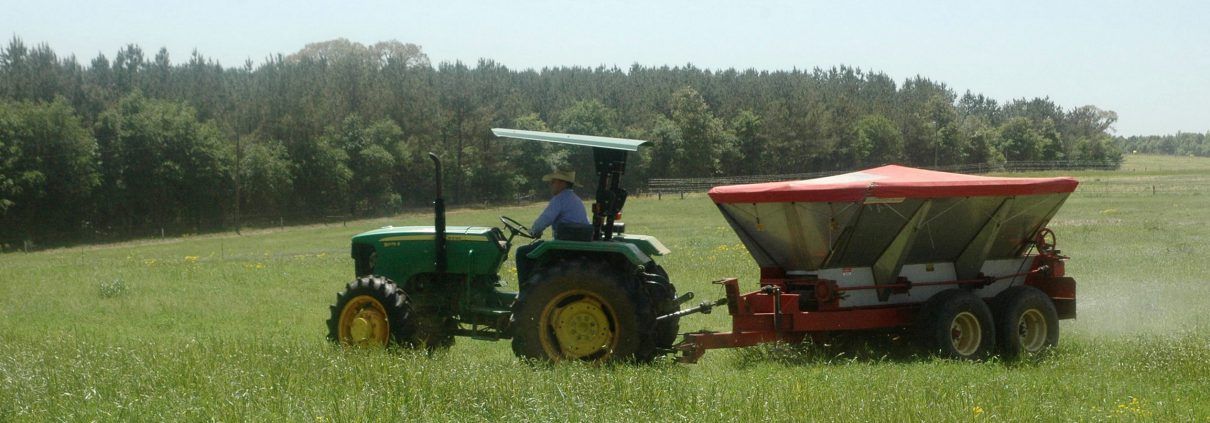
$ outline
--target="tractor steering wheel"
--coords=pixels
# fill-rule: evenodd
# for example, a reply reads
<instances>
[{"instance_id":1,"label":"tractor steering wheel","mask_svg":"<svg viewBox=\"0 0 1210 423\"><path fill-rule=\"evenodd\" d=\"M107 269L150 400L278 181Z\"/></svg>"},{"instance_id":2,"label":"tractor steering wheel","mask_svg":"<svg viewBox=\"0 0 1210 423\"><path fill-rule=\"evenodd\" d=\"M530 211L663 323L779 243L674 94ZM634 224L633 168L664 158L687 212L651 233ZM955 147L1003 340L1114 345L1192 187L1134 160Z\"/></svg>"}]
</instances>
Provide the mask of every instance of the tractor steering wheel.
<instances>
[{"instance_id":1,"label":"tractor steering wheel","mask_svg":"<svg viewBox=\"0 0 1210 423\"><path fill-rule=\"evenodd\" d=\"M512 238L519 235L525 238L533 239L535 237L526 226L523 225L511 218L506 216L500 216L501 221L510 232L510 243Z\"/></svg>"},{"instance_id":2,"label":"tractor steering wheel","mask_svg":"<svg viewBox=\"0 0 1210 423\"><path fill-rule=\"evenodd\" d=\"M1054 254L1057 241L1054 232L1048 228L1042 228L1038 233L1035 239L1035 245L1038 251L1043 254Z\"/></svg>"}]
</instances>

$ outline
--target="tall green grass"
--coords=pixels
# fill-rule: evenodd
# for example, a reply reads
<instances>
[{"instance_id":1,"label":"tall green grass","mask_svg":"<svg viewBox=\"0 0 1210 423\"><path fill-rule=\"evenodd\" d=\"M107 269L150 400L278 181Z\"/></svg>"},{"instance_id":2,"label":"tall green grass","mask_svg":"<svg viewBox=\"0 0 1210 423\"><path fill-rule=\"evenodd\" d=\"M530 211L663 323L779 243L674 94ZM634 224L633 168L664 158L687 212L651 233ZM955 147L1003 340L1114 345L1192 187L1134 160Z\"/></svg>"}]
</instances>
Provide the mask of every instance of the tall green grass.
<instances>
[{"instance_id":1,"label":"tall green grass","mask_svg":"<svg viewBox=\"0 0 1210 423\"><path fill-rule=\"evenodd\" d=\"M339 225L298 227L233 235L223 234L0 255L0 420L144 421L199 420L381 421L385 420L702 421L1168 420L1205 422L1210 416L1210 246L1210 159L1131 156L1122 171L1075 173L1084 183L1053 222L1062 251L1072 257L1067 272L1079 280L1080 319L1064 322L1060 348L1044 360L1021 363L971 363L818 347L778 346L712 351L697 365L663 362L638 366L525 365L513 357L507 343L460 339L452 349L431 356L410 352L342 351L326 343L324 324L333 295L353 276L347 240L355 232L388 224L428 224L431 216L419 214ZM733 275L751 290L758 271L705 195L691 195L684 199L633 198L624 213L630 232L656 235L674 251L662 261L679 288L709 299L722 295L710 280ZM499 214L532 220L541 205L456 212L449 216L451 224L494 225ZM683 319L682 330L726 330L729 322L724 312ZM1150 192L1096 188L1150 184L1196 188ZM515 288L511 264L503 272Z\"/></svg>"}]
</instances>

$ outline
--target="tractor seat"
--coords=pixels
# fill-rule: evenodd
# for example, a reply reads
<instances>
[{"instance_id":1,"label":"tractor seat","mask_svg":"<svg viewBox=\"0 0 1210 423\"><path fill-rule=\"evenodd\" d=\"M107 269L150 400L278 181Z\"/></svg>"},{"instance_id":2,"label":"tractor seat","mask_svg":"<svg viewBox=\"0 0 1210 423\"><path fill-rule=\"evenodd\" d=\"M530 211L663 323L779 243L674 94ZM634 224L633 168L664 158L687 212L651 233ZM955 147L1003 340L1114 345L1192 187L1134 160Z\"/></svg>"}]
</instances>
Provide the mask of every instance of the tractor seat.
<instances>
[{"instance_id":1,"label":"tractor seat","mask_svg":"<svg viewBox=\"0 0 1210 423\"><path fill-rule=\"evenodd\" d=\"M593 226L589 224L567 223L557 223L554 227L554 238L558 240L577 241L591 241L593 236Z\"/></svg>"}]
</instances>

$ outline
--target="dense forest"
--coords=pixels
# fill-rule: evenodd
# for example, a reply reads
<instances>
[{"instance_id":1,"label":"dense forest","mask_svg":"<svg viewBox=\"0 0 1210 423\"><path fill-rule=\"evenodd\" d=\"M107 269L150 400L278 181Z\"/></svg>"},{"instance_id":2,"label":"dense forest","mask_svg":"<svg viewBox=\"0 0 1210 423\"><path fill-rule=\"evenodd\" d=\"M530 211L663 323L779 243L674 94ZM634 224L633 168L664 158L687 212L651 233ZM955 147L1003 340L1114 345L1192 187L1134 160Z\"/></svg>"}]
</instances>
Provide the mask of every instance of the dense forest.
<instances>
[{"instance_id":1,"label":"dense forest","mask_svg":"<svg viewBox=\"0 0 1210 423\"><path fill-rule=\"evenodd\" d=\"M1127 137L1116 137L1115 141L1120 150L1125 152L1206 157L1210 156L1210 133L1192 133L1180 132L1173 135L1135 136Z\"/></svg>"},{"instance_id":2,"label":"dense forest","mask_svg":"<svg viewBox=\"0 0 1210 423\"><path fill-rule=\"evenodd\" d=\"M111 57L101 54L84 64L73 57L60 57L47 45L31 46L16 38L0 49L0 244L34 243L45 244L238 227L241 222L313 221L328 216L361 216L387 213L429 202L433 183L427 152L439 153L446 161L448 203L488 203L540 197L538 177L555 166L573 167L586 182L591 171L588 151L493 138L492 126L648 139L654 143L634 158L626 177L628 186L641 186L648 178L793 173L848 169L894 162L922 166L1040 160L1076 160L1118 163L1122 157L1109 132L1117 114L1090 105L1066 109L1045 98L999 101L969 92L960 95L942 83L918 76L899 83L883 73L845 67L805 70L707 70L692 66L511 69L485 58L472 66L459 62L433 64L419 46L392 41L367 46L341 39L308 45L296 52L227 68L195 51L184 61L172 60L164 48L151 55L135 45L124 46Z\"/></svg>"}]
</instances>

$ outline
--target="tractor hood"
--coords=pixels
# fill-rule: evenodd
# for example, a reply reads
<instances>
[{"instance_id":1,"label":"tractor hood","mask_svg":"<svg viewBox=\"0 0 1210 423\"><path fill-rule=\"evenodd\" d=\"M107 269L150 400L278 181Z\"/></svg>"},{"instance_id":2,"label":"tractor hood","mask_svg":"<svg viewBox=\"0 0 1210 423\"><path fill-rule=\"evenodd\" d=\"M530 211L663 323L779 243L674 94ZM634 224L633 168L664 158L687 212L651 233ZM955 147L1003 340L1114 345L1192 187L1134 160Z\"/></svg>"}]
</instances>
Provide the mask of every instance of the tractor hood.
<instances>
[{"instance_id":1,"label":"tractor hood","mask_svg":"<svg viewBox=\"0 0 1210 423\"><path fill-rule=\"evenodd\" d=\"M367 262L365 271L400 282L407 281L417 274L443 271L436 267L437 247L435 226L404 226L400 227L386 227L355 235L352 239L352 254L355 259L362 257ZM499 229L491 227L448 226L446 232L448 263L449 269L456 269L459 274L482 275L496 275L508 251L509 244Z\"/></svg>"},{"instance_id":2,"label":"tractor hood","mask_svg":"<svg viewBox=\"0 0 1210 423\"><path fill-rule=\"evenodd\" d=\"M358 234L353 237L353 242L360 243L403 241L411 241L434 240L436 231L434 226L404 226L398 227L388 226ZM493 240L491 235L497 228L487 227L455 226L448 226L446 229L447 241L463 241L480 240L484 241Z\"/></svg>"}]
</instances>

